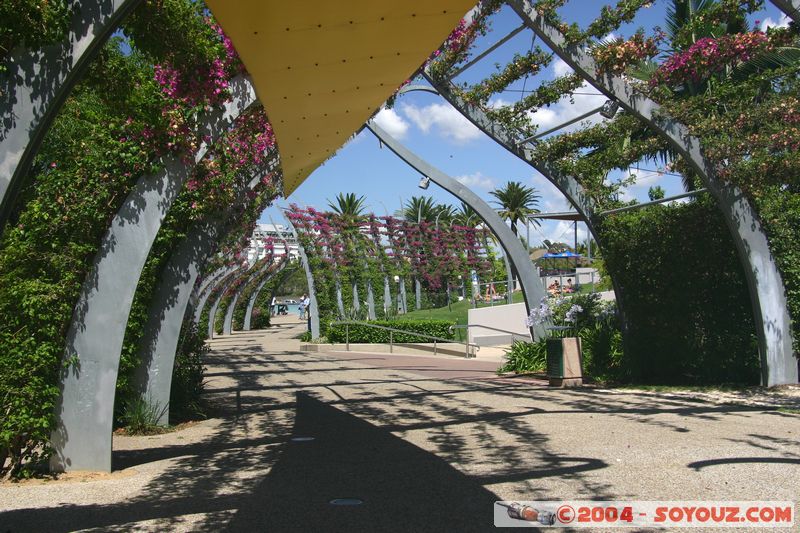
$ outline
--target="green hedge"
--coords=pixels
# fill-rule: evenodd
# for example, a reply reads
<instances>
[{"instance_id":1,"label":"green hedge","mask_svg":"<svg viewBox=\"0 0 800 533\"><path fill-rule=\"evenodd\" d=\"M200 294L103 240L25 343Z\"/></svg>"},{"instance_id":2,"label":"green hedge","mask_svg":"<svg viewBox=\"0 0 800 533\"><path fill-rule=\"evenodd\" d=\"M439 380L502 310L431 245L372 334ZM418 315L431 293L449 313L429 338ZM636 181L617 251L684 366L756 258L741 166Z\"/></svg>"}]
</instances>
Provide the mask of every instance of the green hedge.
<instances>
[{"instance_id":1,"label":"green hedge","mask_svg":"<svg viewBox=\"0 0 800 533\"><path fill-rule=\"evenodd\" d=\"M599 225L603 257L620 293L616 296L623 306L627 328L623 355L612 379L657 384L728 383L758 384L759 380L759 360L751 305L743 272L728 231L717 209L707 197L684 205L652 207L604 218ZM609 344L614 339L597 339Z\"/></svg>"},{"instance_id":2,"label":"green hedge","mask_svg":"<svg viewBox=\"0 0 800 533\"><path fill-rule=\"evenodd\" d=\"M455 323L451 321L441 320L415 321L402 320L387 321L377 320L368 323L403 330L412 333L405 333L393 332L393 343L426 343L433 341L413 334L416 333L454 340L454 335L449 328ZM390 332L362 325L349 325L349 343L389 343ZM327 331L327 338L332 343L346 343L346 329L344 325L338 324L331 324Z\"/></svg>"}]
</instances>

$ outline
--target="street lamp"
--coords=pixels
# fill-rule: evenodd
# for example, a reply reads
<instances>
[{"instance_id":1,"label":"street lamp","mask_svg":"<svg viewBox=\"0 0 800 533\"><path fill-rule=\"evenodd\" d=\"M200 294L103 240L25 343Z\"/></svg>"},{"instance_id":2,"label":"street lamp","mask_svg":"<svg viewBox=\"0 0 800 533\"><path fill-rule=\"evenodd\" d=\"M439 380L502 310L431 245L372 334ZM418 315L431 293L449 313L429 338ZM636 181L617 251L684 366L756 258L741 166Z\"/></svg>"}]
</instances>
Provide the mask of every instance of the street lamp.
<instances>
[{"instance_id":1,"label":"street lamp","mask_svg":"<svg viewBox=\"0 0 800 533\"><path fill-rule=\"evenodd\" d=\"M418 186L422 189L428 189L429 186L431 181L429 177L425 176L423 176L420 180Z\"/></svg>"}]
</instances>

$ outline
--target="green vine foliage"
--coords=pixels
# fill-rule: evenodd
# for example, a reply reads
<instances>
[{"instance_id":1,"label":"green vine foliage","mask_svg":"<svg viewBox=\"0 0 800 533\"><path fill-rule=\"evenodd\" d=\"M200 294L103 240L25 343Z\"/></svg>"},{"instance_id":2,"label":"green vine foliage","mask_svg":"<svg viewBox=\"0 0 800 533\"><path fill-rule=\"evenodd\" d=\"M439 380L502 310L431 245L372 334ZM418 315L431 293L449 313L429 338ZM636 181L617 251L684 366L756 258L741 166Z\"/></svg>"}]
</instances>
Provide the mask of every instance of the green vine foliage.
<instances>
[{"instance_id":1,"label":"green vine foliage","mask_svg":"<svg viewBox=\"0 0 800 533\"><path fill-rule=\"evenodd\" d=\"M402 343L427 343L432 341L413 334L415 333L447 339L454 339L454 334L450 329L454 322L443 320L428 320L424 321L402 320L383 321L378 320L370 322L371 324L408 331L408 333L393 332L392 337L393 342ZM389 331L358 325L350 325L347 329L344 325L334 324L329 327L327 334L328 340L333 343L343 343L347 341L349 329L349 342L354 343L388 343L390 339Z\"/></svg>"},{"instance_id":2,"label":"green vine foliage","mask_svg":"<svg viewBox=\"0 0 800 533\"><path fill-rule=\"evenodd\" d=\"M628 322L623 361L613 379L621 381L674 384L721 383L757 384L760 378L758 353L750 300L741 266L726 227L714 204L707 198L683 205L651 207L606 217L597 225L603 247L603 257L619 289L618 297L624 306Z\"/></svg>"},{"instance_id":3,"label":"green vine foliage","mask_svg":"<svg viewBox=\"0 0 800 533\"><path fill-rule=\"evenodd\" d=\"M138 176L153 170L151 156L153 145L131 133L162 124L160 92L152 80L152 68L137 55L123 56L112 42L92 66L90 78L74 90L44 141L32 171L34 177L25 189L0 242L0 314L6 318L0 327L0 412L5 413L0 425L0 466L9 458L2 472L14 476L24 474L24 466L47 454L47 442L53 421L53 403L57 395L57 378L67 330L83 279L100 240L112 217ZM92 83L103 79L116 80L113 92Z\"/></svg>"},{"instance_id":4,"label":"green vine foliage","mask_svg":"<svg viewBox=\"0 0 800 533\"><path fill-rule=\"evenodd\" d=\"M0 2L0 74L6 70L5 62L9 53L15 48L19 46L35 49L45 45L61 41L67 34L69 28L71 11L66 0L19 0Z\"/></svg>"}]
</instances>

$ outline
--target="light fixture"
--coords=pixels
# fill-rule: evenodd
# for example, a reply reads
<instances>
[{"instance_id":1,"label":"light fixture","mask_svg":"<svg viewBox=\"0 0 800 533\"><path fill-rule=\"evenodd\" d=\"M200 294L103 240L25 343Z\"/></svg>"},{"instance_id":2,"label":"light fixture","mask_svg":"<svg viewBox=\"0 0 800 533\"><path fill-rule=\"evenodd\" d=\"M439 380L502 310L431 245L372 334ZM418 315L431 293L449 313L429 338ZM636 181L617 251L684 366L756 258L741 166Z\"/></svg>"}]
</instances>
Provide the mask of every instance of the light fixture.
<instances>
[{"instance_id":1,"label":"light fixture","mask_svg":"<svg viewBox=\"0 0 800 533\"><path fill-rule=\"evenodd\" d=\"M430 178L426 176L423 176L420 180L419 185L418 183L419 188L423 189L427 189L429 187L430 183Z\"/></svg>"},{"instance_id":2,"label":"light fixture","mask_svg":"<svg viewBox=\"0 0 800 533\"><path fill-rule=\"evenodd\" d=\"M619 103L613 100L607 100L603 105L599 113L603 117L608 119L612 119L615 115L619 108Z\"/></svg>"}]
</instances>

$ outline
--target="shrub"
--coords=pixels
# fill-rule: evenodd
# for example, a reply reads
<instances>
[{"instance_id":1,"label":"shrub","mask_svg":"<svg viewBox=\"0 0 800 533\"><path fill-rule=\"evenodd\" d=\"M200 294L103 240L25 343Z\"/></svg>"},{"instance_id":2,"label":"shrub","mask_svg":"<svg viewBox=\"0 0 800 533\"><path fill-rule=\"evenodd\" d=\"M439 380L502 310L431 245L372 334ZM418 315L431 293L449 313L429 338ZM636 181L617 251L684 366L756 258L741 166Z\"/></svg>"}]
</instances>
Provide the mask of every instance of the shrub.
<instances>
[{"instance_id":1,"label":"shrub","mask_svg":"<svg viewBox=\"0 0 800 533\"><path fill-rule=\"evenodd\" d=\"M506 359L505 364L498 369L498 373L506 373L510 372L519 373L523 373L544 371L546 367L546 340L542 339L536 342L515 341L505 355Z\"/></svg>"},{"instance_id":2,"label":"shrub","mask_svg":"<svg viewBox=\"0 0 800 533\"><path fill-rule=\"evenodd\" d=\"M205 418L205 411L202 399L202 395L205 385L203 359L208 350L203 338L198 332L198 328L190 321L185 323L177 350L173 371L172 385L170 392L170 421L180 421L190 419Z\"/></svg>"},{"instance_id":3,"label":"shrub","mask_svg":"<svg viewBox=\"0 0 800 533\"><path fill-rule=\"evenodd\" d=\"M166 412L168 405L161 407L157 402L153 402L140 397L136 397L129 400L126 404L122 416L122 420L127 432L132 435L147 435L162 432L163 428L158 425L160 417Z\"/></svg>"},{"instance_id":4,"label":"shrub","mask_svg":"<svg viewBox=\"0 0 800 533\"><path fill-rule=\"evenodd\" d=\"M414 335L415 333L433 336L446 339L454 339L454 334L450 329L454 322L443 320L412 321L408 320L384 321L378 320L367 323L406 331L410 333L393 332L392 336L394 343L428 343L432 340ZM389 343L391 332L357 324L350 324L349 329L349 343ZM328 340L333 343L341 343L346 342L346 329L344 325L338 324L330 324L327 333Z\"/></svg>"},{"instance_id":5,"label":"shrub","mask_svg":"<svg viewBox=\"0 0 800 533\"><path fill-rule=\"evenodd\" d=\"M600 223L599 230L605 262L621 292L616 296L624 306L627 321L624 356L620 360L620 378L657 384L730 383L758 384L759 380L759 361L751 305L743 272L726 226L715 205L708 199L699 199L684 205L651 207L606 217Z\"/></svg>"}]
</instances>

